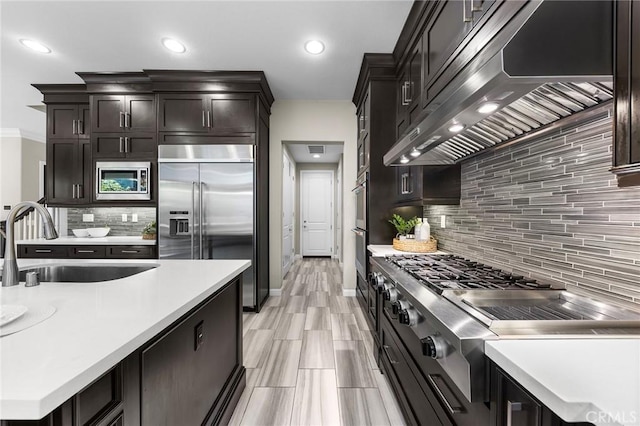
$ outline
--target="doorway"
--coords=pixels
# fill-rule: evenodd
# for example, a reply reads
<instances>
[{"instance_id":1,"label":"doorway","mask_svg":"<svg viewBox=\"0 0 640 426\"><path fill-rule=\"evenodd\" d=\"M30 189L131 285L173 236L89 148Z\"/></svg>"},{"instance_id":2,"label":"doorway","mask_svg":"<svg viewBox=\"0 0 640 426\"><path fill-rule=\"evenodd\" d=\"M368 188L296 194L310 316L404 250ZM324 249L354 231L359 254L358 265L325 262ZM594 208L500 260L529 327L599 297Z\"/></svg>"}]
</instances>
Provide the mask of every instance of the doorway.
<instances>
[{"instance_id":1,"label":"doorway","mask_svg":"<svg viewBox=\"0 0 640 426\"><path fill-rule=\"evenodd\" d=\"M301 256L333 256L334 250L334 170L300 170L300 177L301 246Z\"/></svg>"},{"instance_id":2,"label":"doorway","mask_svg":"<svg viewBox=\"0 0 640 426\"><path fill-rule=\"evenodd\" d=\"M282 261L283 265L282 276L284 278L293 264L294 257L295 253L294 248L294 224L295 214L294 210L295 188L295 165L288 156L286 150L283 150L283 193L282 202L283 206L282 235L283 240L282 249Z\"/></svg>"}]
</instances>

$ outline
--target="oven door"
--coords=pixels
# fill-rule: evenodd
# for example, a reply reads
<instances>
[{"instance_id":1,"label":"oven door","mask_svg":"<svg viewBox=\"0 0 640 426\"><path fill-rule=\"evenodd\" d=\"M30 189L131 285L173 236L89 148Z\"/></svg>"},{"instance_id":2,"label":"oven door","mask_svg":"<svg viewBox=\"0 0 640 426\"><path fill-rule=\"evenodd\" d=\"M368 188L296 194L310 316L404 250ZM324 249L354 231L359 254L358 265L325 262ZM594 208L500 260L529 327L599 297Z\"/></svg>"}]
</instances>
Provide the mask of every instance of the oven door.
<instances>
[{"instance_id":1,"label":"oven door","mask_svg":"<svg viewBox=\"0 0 640 426\"><path fill-rule=\"evenodd\" d=\"M356 237L356 263L356 269L359 275L366 281L367 275L367 231L357 228L353 228L352 231Z\"/></svg>"},{"instance_id":2,"label":"oven door","mask_svg":"<svg viewBox=\"0 0 640 426\"><path fill-rule=\"evenodd\" d=\"M357 185L352 191L356 197L356 227L363 230L367 230L367 207L368 201L367 197L367 193L368 171L357 181Z\"/></svg>"}]
</instances>

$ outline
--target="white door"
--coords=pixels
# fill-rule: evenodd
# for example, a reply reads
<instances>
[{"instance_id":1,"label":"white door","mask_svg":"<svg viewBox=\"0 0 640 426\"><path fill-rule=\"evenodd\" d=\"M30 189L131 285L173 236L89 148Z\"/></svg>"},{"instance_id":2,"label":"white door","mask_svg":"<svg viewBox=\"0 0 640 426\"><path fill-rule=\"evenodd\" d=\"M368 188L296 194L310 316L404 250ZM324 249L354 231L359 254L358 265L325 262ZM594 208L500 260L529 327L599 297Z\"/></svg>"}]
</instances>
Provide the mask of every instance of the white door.
<instances>
[{"instance_id":1,"label":"white door","mask_svg":"<svg viewBox=\"0 0 640 426\"><path fill-rule=\"evenodd\" d=\"M342 161L340 161L337 171L336 182L337 199L336 204L337 208L336 213L336 256L340 263L342 263L342 209L343 211L342 204Z\"/></svg>"},{"instance_id":2,"label":"white door","mask_svg":"<svg viewBox=\"0 0 640 426\"><path fill-rule=\"evenodd\" d=\"M293 223L294 213L293 209L295 171L291 162L285 153L283 156L283 207L282 220L283 226L282 233L283 237L282 250L282 259L283 263L282 276L284 277L289 270L293 262L294 252L293 240L294 236L293 230L294 226Z\"/></svg>"},{"instance_id":3,"label":"white door","mask_svg":"<svg viewBox=\"0 0 640 426\"><path fill-rule=\"evenodd\" d=\"M319 171L300 171L300 184L302 240L301 249L302 256L333 256L333 170L321 170Z\"/></svg>"}]
</instances>

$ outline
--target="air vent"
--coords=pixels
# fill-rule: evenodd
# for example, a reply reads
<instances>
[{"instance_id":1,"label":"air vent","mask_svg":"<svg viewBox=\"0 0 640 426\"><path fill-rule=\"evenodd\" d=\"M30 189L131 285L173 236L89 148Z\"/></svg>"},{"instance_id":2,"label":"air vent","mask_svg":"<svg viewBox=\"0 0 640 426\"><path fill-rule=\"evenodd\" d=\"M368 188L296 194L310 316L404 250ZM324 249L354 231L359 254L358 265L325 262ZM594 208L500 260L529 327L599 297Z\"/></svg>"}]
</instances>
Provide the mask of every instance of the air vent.
<instances>
[{"instance_id":1,"label":"air vent","mask_svg":"<svg viewBox=\"0 0 640 426\"><path fill-rule=\"evenodd\" d=\"M325 146L323 145L308 145L308 150L310 154L324 154L325 152Z\"/></svg>"}]
</instances>

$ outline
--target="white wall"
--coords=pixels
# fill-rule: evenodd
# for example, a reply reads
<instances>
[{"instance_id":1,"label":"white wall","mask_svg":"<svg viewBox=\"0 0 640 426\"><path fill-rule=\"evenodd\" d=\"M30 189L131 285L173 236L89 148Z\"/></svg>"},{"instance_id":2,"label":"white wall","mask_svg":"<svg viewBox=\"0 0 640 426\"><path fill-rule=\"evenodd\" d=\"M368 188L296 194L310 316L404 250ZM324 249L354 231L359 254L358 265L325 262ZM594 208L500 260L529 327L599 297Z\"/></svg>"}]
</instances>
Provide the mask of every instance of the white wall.
<instances>
[{"instance_id":1,"label":"white wall","mask_svg":"<svg viewBox=\"0 0 640 426\"><path fill-rule=\"evenodd\" d=\"M357 125L354 105L349 101L322 101L276 100L273 105L270 121L270 199L270 288L277 291L282 285L282 216L281 212L282 200L282 141L298 141L323 142L332 141L344 143L343 166L343 230L353 228L355 224L355 200L350 190L356 180L356 159ZM355 239L351 233L345 233L343 245L343 285L345 289L355 289Z\"/></svg>"},{"instance_id":2,"label":"white wall","mask_svg":"<svg viewBox=\"0 0 640 426\"><path fill-rule=\"evenodd\" d=\"M12 206L21 201L27 200L38 201L39 161L45 161L45 144L39 141L24 137L19 129L0 129L0 220L6 219L8 211L4 210L5 205Z\"/></svg>"}]
</instances>

